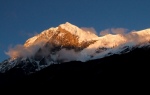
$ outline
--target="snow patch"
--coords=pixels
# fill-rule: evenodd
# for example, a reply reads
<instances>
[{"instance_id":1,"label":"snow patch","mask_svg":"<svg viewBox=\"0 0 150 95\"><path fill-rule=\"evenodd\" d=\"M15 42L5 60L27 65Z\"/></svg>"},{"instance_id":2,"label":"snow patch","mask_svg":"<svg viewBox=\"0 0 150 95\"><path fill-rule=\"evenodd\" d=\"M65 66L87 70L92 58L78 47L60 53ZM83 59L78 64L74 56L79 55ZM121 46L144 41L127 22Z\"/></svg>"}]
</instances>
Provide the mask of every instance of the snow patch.
<instances>
[{"instance_id":1,"label":"snow patch","mask_svg":"<svg viewBox=\"0 0 150 95\"><path fill-rule=\"evenodd\" d=\"M58 27L67 31L74 35L78 36L79 38L79 42L90 40L93 38L99 37L93 33L92 33L88 31L87 32L81 29L76 26L71 24L68 22L64 23L66 24L62 24L58 26Z\"/></svg>"}]
</instances>

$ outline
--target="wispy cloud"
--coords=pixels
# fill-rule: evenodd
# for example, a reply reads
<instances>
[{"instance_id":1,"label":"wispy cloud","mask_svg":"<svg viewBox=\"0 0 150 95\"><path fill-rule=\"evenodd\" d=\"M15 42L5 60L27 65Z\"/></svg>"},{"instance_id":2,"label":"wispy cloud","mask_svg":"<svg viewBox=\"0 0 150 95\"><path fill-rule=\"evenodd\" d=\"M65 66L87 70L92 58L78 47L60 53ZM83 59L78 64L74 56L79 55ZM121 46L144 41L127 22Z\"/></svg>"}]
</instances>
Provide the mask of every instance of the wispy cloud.
<instances>
[{"instance_id":1,"label":"wispy cloud","mask_svg":"<svg viewBox=\"0 0 150 95\"><path fill-rule=\"evenodd\" d=\"M38 35L38 33L36 32L32 32L34 33L27 33L26 35L30 37L32 37Z\"/></svg>"},{"instance_id":2,"label":"wispy cloud","mask_svg":"<svg viewBox=\"0 0 150 95\"><path fill-rule=\"evenodd\" d=\"M92 33L97 34L96 30L92 27L81 27L82 30L91 32Z\"/></svg>"},{"instance_id":3,"label":"wispy cloud","mask_svg":"<svg viewBox=\"0 0 150 95\"><path fill-rule=\"evenodd\" d=\"M126 34L128 30L129 29L121 28L112 28L110 29L106 29L102 31L100 31L100 36L103 36L109 34Z\"/></svg>"},{"instance_id":4,"label":"wispy cloud","mask_svg":"<svg viewBox=\"0 0 150 95\"><path fill-rule=\"evenodd\" d=\"M38 35L38 32L35 31L31 32L24 31L21 31L19 32L20 36L21 36L25 37L23 36L28 37L32 37Z\"/></svg>"},{"instance_id":5,"label":"wispy cloud","mask_svg":"<svg viewBox=\"0 0 150 95\"><path fill-rule=\"evenodd\" d=\"M39 48L39 46L35 45L36 46L29 47L27 48L23 46L25 45L17 45L13 47L12 46L10 47L9 48L8 52L6 52L4 53L12 58L25 57L29 57L35 54Z\"/></svg>"}]
</instances>

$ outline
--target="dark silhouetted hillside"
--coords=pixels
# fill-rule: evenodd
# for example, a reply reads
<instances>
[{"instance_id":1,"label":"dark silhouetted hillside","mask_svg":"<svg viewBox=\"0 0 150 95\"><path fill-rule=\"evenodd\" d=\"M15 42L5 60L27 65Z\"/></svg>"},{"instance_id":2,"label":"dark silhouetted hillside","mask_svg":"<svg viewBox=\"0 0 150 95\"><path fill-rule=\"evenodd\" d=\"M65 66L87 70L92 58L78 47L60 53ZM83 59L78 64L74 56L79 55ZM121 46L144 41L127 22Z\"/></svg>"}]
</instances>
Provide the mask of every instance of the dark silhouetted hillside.
<instances>
[{"instance_id":1,"label":"dark silhouetted hillside","mask_svg":"<svg viewBox=\"0 0 150 95\"><path fill-rule=\"evenodd\" d=\"M150 61L149 63L150 57L150 49L147 47L143 48L137 48L132 51L131 52L119 55L114 55L100 59L93 60L86 62L80 62L76 61L59 64L50 65L50 66L43 69L42 70L35 73L29 75L25 75L23 71L20 68L16 69L12 69L4 74L0 74L0 85L3 86L14 86L12 85L19 86L24 86L28 85L32 87L40 86L53 85L59 84L74 85L80 85L83 83L92 84L90 83L102 84L98 86L115 85L121 85L119 86L128 85L132 85L137 86L143 84L141 85L146 85L149 81L149 71L150 71L149 67Z\"/></svg>"}]
</instances>

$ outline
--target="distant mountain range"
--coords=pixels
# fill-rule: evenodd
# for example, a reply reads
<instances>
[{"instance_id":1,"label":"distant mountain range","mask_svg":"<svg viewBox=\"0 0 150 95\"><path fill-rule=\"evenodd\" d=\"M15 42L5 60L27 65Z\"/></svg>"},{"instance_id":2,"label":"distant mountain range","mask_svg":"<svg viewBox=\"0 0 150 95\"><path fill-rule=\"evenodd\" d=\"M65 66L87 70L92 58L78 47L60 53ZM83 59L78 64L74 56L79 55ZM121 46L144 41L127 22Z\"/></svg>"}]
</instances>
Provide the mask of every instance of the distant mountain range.
<instances>
[{"instance_id":1,"label":"distant mountain range","mask_svg":"<svg viewBox=\"0 0 150 95\"><path fill-rule=\"evenodd\" d=\"M33 86L52 85L58 83L68 82L73 85L75 81L82 82L89 81L89 83L94 81L99 82L101 86L106 85L124 85L131 84L135 85L146 84L149 80L149 64L150 46L149 41L150 43L150 29L140 30L142 31L131 32L127 34L118 34L114 35L112 34L108 34L104 36L99 37L92 32L83 30L74 25L73 25L68 22L64 23L66 24L62 24L55 28L51 28L47 30L45 30L39 34L27 40L24 45L15 47L6 53L11 57L7 59L0 63L0 85L6 86L11 85L23 86L28 85Z\"/></svg>"}]
</instances>

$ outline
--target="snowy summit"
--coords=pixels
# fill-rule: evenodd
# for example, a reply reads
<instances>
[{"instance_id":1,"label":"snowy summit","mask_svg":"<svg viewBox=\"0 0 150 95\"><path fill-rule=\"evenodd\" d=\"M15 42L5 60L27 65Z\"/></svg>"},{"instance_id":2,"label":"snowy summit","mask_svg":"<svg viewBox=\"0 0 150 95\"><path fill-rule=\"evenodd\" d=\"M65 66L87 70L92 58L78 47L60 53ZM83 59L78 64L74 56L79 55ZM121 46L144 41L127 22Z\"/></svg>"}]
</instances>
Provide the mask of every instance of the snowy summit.
<instances>
[{"instance_id":1,"label":"snowy summit","mask_svg":"<svg viewBox=\"0 0 150 95\"><path fill-rule=\"evenodd\" d=\"M108 34L104 36L100 36L100 37L93 33L89 31L85 31L82 29L68 22L64 23L66 24L62 24L57 27L53 27L43 31L39 34L35 36L28 39L23 46L17 47L8 51L7 53L10 57L11 58L4 61L0 64L0 71L3 72L7 71L12 68L16 66L22 66L23 69L28 72L34 72L42 69L52 64L59 64L64 62L75 61L80 61L85 62L89 60L99 59L108 56L115 54L119 54L129 52L134 47L141 47L149 44L150 38L150 29L141 30L141 31L132 32L125 34L118 34L112 35L114 34ZM32 65L29 71L26 70L28 65Z\"/></svg>"}]
</instances>

